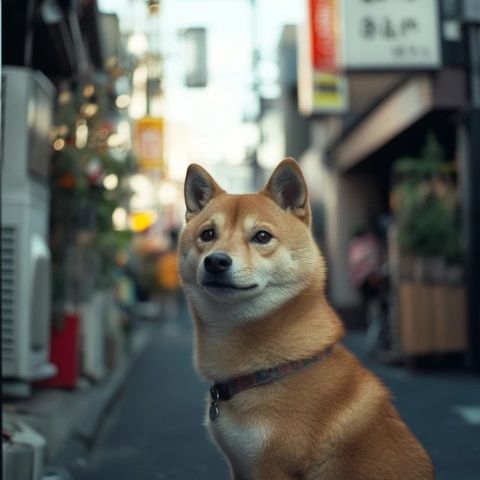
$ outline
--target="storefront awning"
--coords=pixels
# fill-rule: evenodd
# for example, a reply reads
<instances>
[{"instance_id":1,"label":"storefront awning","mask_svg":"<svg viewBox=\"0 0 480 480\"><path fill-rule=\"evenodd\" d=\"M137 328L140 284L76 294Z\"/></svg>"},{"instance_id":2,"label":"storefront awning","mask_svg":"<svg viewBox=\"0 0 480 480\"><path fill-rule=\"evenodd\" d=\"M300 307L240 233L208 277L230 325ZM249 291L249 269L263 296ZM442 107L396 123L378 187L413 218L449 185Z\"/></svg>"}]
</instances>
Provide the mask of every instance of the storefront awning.
<instances>
[{"instance_id":1,"label":"storefront awning","mask_svg":"<svg viewBox=\"0 0 480 480\"><path fill-rule=\"evenodd\" d=\"M435 110L454 110L465 106L466 97L464 73L459 70L449 70L445 69L437 74L415 74L407 79L373 108L359 118L354 127L342 133L327 146L327 157L331 159L330 163L336 168L342 171L348 170L366 159L407 129L423 118L429 113Z\"/></svg>"}]
</instances>

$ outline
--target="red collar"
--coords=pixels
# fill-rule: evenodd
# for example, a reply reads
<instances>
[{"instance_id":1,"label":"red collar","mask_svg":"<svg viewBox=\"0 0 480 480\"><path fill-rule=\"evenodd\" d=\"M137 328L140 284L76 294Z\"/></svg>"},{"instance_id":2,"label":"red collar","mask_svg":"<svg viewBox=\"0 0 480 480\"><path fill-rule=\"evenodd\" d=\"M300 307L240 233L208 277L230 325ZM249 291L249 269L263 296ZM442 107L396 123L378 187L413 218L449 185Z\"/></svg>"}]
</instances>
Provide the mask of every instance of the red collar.
<instances>
[{"instance_id":1,"label":"red collar","mask_svg":"<svg viewBox=\"0 0 480 480\"><path fill-rule=\"evenodd\" d=\"M277 380L279 380L322 360L329 356L335 348L335 344L328 347L317 355L304 359L293 361L276 367L256 371L256 372L231 379L224 382L217 382L210 388L211 404L209 413L211 421L215 421L219 414L219 400L229 401L235 395L244 390L267 384Z\"/></svg>"}]
</instances>

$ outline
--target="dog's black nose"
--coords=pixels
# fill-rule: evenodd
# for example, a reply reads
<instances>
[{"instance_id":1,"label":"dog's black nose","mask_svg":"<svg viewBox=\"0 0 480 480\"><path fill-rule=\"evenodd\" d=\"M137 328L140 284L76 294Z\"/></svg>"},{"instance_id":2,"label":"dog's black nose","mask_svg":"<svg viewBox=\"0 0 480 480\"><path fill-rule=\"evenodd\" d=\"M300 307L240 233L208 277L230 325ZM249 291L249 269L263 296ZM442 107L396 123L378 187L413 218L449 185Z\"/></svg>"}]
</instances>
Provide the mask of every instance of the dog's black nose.
<instances>
[{"instance_id":1,"label":"dog's black nose","mask_svg":"<svg viewBox=\"0 0 480 480\"><path fill-rule=\"evenodd\" d=\"M222 252L214 252L205 257L204 264L206 271L212 274L220 274L226 271L232 265L232 260L230 256Z\"/></svg>"}]
</instances>

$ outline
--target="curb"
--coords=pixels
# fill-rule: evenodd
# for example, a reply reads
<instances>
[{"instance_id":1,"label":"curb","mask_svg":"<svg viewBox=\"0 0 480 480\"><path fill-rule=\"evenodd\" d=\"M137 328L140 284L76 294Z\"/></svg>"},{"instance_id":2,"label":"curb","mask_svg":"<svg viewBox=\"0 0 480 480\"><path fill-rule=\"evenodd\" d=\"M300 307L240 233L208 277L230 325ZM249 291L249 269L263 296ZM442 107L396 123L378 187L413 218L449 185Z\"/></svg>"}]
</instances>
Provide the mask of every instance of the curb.
<instances>
[{"instance_id":1,"label":"curb","mask_svg":"<svg viewBox=\"0 0 480 480\"><path fill-rule=\"evenodd\" d=\"M48 463L47 471L61 466L67 470L84 463L84 458L93 445L100 429L106 413L112 408L138 358L149 343L151 326L145 323L133 336L131 352L123 359L118 367L111 375L107 382L95 388L87 394L88 400L84 402L72 425L69 435L65 436L62 448L58 450Z\"/></svg>"},{"instance_id":2,"label":"curb","mask_svg":"<svg viewBox=\"0 0 480 480\"><path fill-rule=\"evenodd\" d=\"M126 380L138 357L142 352L146 346L149 340L149 326L146 325L135 333L132 342L132 350L129 355L124 358L105 384L97 388L90 392L88 404L85 404L82 412L73 426L71 434L72 438L76 436L90 446L93 442L102 422L104 414L110 409L118 396Z\"/></svg>"}]
</instances>

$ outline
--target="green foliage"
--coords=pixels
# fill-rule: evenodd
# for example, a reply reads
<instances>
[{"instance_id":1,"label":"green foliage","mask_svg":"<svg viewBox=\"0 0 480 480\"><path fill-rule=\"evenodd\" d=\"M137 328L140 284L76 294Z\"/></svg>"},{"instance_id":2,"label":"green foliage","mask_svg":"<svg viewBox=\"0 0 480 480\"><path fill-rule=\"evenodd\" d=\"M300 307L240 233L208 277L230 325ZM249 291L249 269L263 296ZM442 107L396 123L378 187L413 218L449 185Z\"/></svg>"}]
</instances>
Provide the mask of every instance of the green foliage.
<instances>
[{"instance_id":1,"label":"green foliage","mask_svg":"<svg viewBox=\"0 0 480 480\"><path fill-rule=\"evenodd\" d=\"M405 252L414 255L424 257L442 257L448 262L458 263L461 258L461 240L458 223L458 201L452 165L445 162L441 147L434 135L430 134L420 158L402 158L395 163L394 170L396 185L394 193L398 200L397 215L400 248Z\"/></svg>"},{"instance_id":2,"label":"green foliage","mask_svg":"<svg viewBox=\"0 0 480 480\"><path fill-rule=\"evenodd\" d=\"M132 239L132 233L128 231L116 231L112 228L108 230L106 229L100 232L96 235L91 247L99 254L102 262L100 270L100 274L97 280L97 285L101 287L107 287L113 285L114 279L114 274L116 267L116 259L118 252L127 249Z\"/></svg>"},{"instance_id":3,"label":"green foliage","mask_svg":"<svg viewBox=\"0 0 480 480\"><path fill-rule=\"evenodd\" d=\"M95 84L95 95L88 99L84 94L83 85L78 83L69 100L58 104L55 116L56 137L64 139L65 147L52 155L51 170L52 199L51 204L51 236L54 276L54 299L60 301L65 300L68 293L76 289L80 291L83 287L73 284L66 288L72 273L66 271L67 251L72 244L77 244L86 257L95 257L98 268L84 267L85 274L94 277L96 285L104 287L113 284L113 273L116 267L116 257L118 252L127 248L132 236L130 232L118 232L113 229L112 214L117 207L128 205L131 192L125 180L135 169L134 157L129 151L120 156L112 154L107 145L107 138L116 115L107 84ZM77 148L75 135L79 122L88 127L88 136L84 148ZM112 190L106 190L101 183L105 176L114 173L118 178L118 186ZM98 106L98 111L92 116L85 116L81 107L87 102L95 102ZM82 278L85 285L90 284L89 280Z\"/></svg>"}]
</instances>

